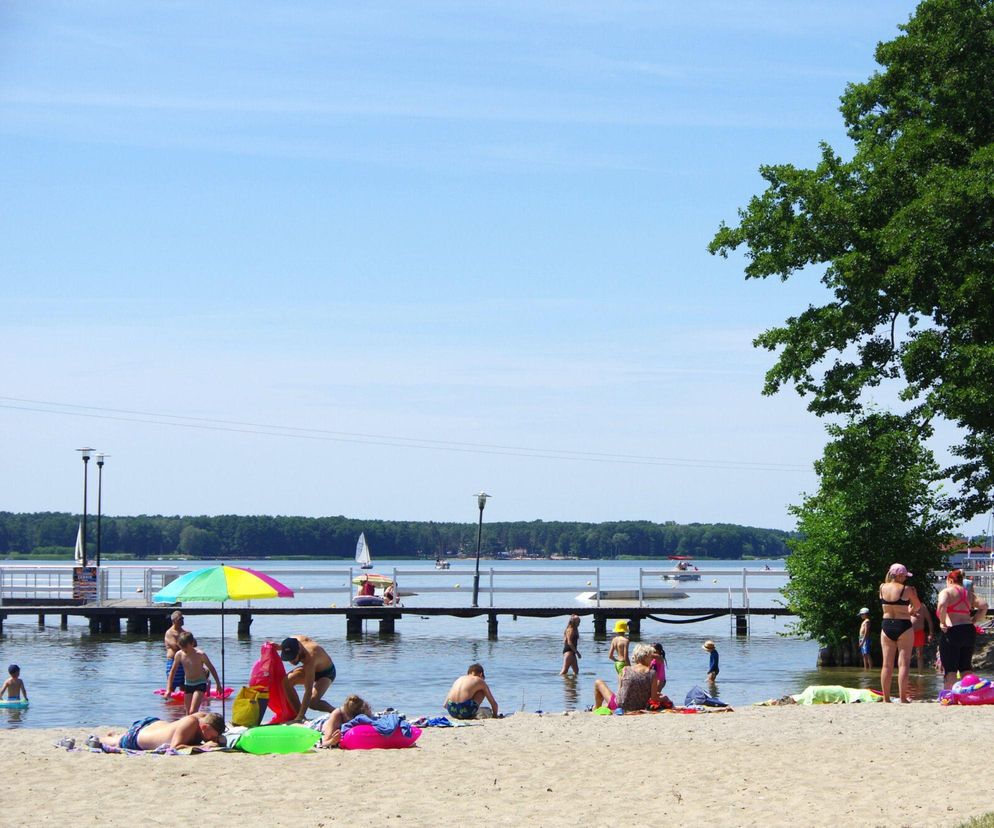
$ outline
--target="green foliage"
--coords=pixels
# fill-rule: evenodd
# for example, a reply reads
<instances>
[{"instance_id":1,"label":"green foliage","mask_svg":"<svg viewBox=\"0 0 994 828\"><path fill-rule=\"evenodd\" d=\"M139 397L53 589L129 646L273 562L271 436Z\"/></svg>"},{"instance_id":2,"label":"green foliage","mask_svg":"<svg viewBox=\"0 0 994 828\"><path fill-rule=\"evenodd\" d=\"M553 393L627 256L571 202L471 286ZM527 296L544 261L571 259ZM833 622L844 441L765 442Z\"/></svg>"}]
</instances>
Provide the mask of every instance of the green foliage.
<instances>
[{"instance_id":1,"label":"green foliage","mask_svg":"<svg viewBox=\"0 0 994 828\"><path fill-rule=\"evenodd\" d=\"M966 822L960 824L957 828L994 828L994 812L990 812L980 816L972 818Z\"/></svg>"},{"instance_id":2,"label":"green foliage","mask_svg":"<svg viewBox=\"0 0 994 828\"><path fill-rule=\"evenodd\" d=\"M453 552L475 553L477 524L359 520L342 517L312 518L285 516L221 516L169 517L143 516L102 518L102 555L121 554L138 559L155 558L178 553L200 558L311 557L352 558L360 530L365 532L375 558L434 557ZM522 548L535 555L561 554L586 558L609 558L623 555L651 558L680 554L736 560L747 554L758 557L781 557L787 554L787 532L723 524L658 524L645 521L614 522L601 524L533 521L484 524L482 550L487 556ZM16 514L0 512L0 556L40 548L75 542L79 516L59 513ZM90 520L87 529L90 554L95 554L95 522Z\"/></svg>"},{"instance_id":3,"label":"green foliage","mask_svg":"<svg viewBox=\"0 0 994 828\"><path fill-rule=\"evenodd\" d=\"M800 616L794 630L827 646L840 647L855 639L858 609L868 606L879 630L880 604L876 592L892 562L903 562L916 576L911 580L923 601L930 602L935 588L927 576L943 564L942 546L952 525L935 485L941 471L917 433L909 432L903 419L891 414L872 413L859 420L851 420L847 427L831 426L827 429L833 438L815 466L820 478L819 492L790 510L798 519L799 537L788 542L793 552L786 564L790 579L785 591L790 607Z\"/></svg>"},{"instance_id":4,"label":"green foliage","mask_svg":"<svg viewBox=\"0 0 994 828\"><path fill-rule=\"evenodd\" d=\"M791 383L803 395L811 395L809 409L817 414L857 414L863 410L864 391L894 380L908 404L907 421L922 426L938 416L957 424L965 436L952 452L961 460L948 470L960 487L956 504L962 519L989 510L994 486L994 167L994 3L989 0L924 0L896 39L878 45L875 58L882 68L865 82L848 85L840 107L855 155L847 161L823 143L820 161L812 170L773 164L759 170L769 186L740 211L738 227L721 226L708 249L724 256L744 245L747 253L746 278L788 277L802 270L818 274L832 297L824 306L812 306L756 338L754 345L779 353L765 380L764 393L771 394Z\"/></svg>"}]
</instances>

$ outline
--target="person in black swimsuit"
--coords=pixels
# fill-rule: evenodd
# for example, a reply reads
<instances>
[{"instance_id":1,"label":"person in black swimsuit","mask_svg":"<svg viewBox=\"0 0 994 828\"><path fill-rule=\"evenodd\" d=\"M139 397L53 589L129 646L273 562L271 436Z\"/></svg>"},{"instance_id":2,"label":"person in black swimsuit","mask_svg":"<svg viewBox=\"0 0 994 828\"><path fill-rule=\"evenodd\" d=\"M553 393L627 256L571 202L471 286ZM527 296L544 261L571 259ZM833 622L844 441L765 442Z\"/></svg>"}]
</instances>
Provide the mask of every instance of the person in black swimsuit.
<instances>
[{"instance_id":1,"label":"person in black swimsuit","mask_svg":"<svg viewBox=\"0 0 994 828\"><path fill-rule=\"evenodd\" d=\"M964 572L956 568L947 575L946 587L939 593L937 611L940 627L939 653L944 672L944 689L950 689L959 676L971 671L976 632L975 625L983 622L987 609L987 603L967 589L964 584Z\"/></svg>"},{"instance_id":2,"label":"person in black swimsuit","mask_svg":"<svg viewBox=\"0 0 994 828\"><path fill-rule=\"evenodd\" d=\"M574 676L578 676L578 660L580 656L578 648L580 616L572 615L569 620L563 634L563 662L560 675L567 676L569 669L573 670Z\"/></svg>"},{"instance_id":3,"label":"person in black swimsuit","mask_svg":"<svg viewBox=\"0 0 994 828\"><path fill-rule=\"evenodd\" d=\"M914 639L911 615L921 610L921 603L914 587L905 583L912 575L903 564L895 563L889 569L884 583L880 584L879 595L883 612L881 627L881 644L883 655L881 674L881 688L884 702L889 702L895 657L898 663L898 687L900 702L910 702L909 685L910 660Z\"/></svg>"}]
</instances>

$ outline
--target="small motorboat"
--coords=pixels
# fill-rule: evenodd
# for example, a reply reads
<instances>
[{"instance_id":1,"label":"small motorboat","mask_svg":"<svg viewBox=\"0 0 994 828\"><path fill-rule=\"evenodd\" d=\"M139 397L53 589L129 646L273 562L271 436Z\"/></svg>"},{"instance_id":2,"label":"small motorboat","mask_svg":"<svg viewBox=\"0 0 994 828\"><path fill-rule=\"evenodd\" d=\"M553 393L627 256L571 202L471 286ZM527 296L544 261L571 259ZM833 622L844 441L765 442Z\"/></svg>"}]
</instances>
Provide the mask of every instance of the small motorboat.
<instances>
[{"instance_id":1,"label":"small motorboat","mask_svg":"<svg viewBox=\"0 0 994 828\"><path fill-rule=\"evenodd\" d=\"M451 565L449 561L440 559L436 559L435 564L435 570L449 570Z\"/></svg>"},{"instance_id":2,"label":"small motorboat","mask_svg":"<svg viewBox=\"0 0 994 828\"><path fill-rule=\"evenodd\" d=\"M689 558L685 556L670 556L670 560L678 560L672 571L661 576L665 580L688 581L696 581L702 579L696 566L692 566L689 562Z\"/></svg>"}]
</instances>

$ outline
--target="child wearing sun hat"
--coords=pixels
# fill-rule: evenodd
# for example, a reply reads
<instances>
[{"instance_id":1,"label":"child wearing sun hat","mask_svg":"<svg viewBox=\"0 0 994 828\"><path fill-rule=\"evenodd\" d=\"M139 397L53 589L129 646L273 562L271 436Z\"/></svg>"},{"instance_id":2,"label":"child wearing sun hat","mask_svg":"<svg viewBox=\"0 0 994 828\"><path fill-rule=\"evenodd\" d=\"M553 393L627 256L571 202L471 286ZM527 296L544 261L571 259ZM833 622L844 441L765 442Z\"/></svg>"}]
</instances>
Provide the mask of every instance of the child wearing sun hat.
<instances>
[{"instance_id":1,"label":"child wearing sun hat","mask_svg":"<svg viewBox=\"0 0 994 828\"><path fill-rule=\"evenodd\" d=\"M719 672L719 655L715 644L712 640L708 640L702 645L702 649L709 652L709 665L707 677L707 681L713 684Z\"/></svg>"},{"instance_id":2,"label":"child wearing sun hat","mask_svg":"<svg viewBox=\"0 0 994 828\"><path fill-rule=\"evenodd\" d=\"M611 641L609 650L608 657L614 664L617 673L620 674L626 665L630 664L628 649L629 645L629 626L627 620L618 620L615 624L614 629L615 635Z\"/></svg>"}]
</instances>

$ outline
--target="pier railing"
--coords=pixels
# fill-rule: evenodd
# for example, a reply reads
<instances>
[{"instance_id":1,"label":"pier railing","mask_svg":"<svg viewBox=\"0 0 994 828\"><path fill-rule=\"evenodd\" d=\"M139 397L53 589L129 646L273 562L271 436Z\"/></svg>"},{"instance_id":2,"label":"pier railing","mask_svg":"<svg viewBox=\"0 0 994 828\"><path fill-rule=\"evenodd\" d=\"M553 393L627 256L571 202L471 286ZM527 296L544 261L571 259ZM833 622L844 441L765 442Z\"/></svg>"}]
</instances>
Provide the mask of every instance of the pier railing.
<instances>
[{"instance_id":1,"label":"pier railing","mask_svg":"<svg viewBox=\"0 0 994 828\"><path fill-rule=\"evenodd\" d=\"M722 604L741 609L775 602L781 588L769 584L771 579L784 579L783 571L744 567L687 571L688 575L700 575L700 580L673 580L674 569L644 567L637 569L637 579L625 589L604 589L604 583L618 584L616 568L589 567L550 568L539 565L514 568L483 567L480 572L479 605L485 607L500 606L502 596L514 594L549 596L549 605L571 603L559 597L589 595L587 605L600 607L604 601L623 600L641 607L665 604L668 593L681 592L692 598L707 598L706 605ZM87 603L104 605L119 602L151 605L154 594L173 580L193 568L188 566L112 564L99 567L95 587ZM0 567L0 607L6 602L49 604L79 602L74 592L73 565L6 564ZM325 603L348 606L355 591L352 580L364 572L357 567L327 568L266 567L264 571L292 587L298 596L313 595ZM402 599L408 594L445 596L441 603L457 606L468 605L472 591L473 569L436 570L401 567L380 570L394 579ZM994 606L994 568L975 568L967 572L976 593ZM936 586L942 586L944 573L937 575Z\"/></svg>"}]
</instances>

